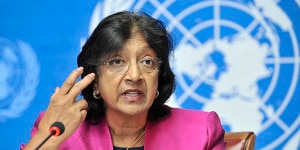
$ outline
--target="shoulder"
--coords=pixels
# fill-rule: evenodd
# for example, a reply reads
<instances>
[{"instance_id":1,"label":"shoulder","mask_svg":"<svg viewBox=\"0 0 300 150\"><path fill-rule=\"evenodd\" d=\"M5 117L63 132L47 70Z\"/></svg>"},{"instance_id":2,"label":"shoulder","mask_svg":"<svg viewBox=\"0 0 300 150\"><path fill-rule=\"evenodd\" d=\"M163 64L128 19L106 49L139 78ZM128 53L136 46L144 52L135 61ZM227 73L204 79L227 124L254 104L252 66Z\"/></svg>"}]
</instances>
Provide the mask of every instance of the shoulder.
<instances>
[{"instance_id":1,"label":"shoulder","mask_svg":"<svg viewBox=\"0 0 300 150\"><path fill-rule=\"evenodd\" d=\"M181 108L174 108L170 107L171 113L177 115L184 115L188 114L193 115L205 115L209 112L202 111L200 110L196 110Z\"/></svg>"},{"instance_id":2,"label":"shoulder","mask_svg":"<svg viewBox=\"0 0 300 150\"><path fill-rule=\"evenodd\" d=\"M225 132L221 124L220 118L219 117L216 112L212 111L208 112L197 110L190 110L184 109L172 108L171 111L170 119L173 120L181 120L181 127L187 127L189 128L184 128L178 129L184 132L196 133L198 135L199 141L207 141L207 149L224 149L225 145L224 140L224 134Z\"/></svg>"},{"instance_id":3,"label":"shoulder","mask_svg":"<svg viewBox=\"0 0 300 150\"><path fill-rule=\"evenodd\" d=\"M195 128L203 130L217 130L222 129L221 121L218 115L215 111L210 111L210 112L199 110L194 110L178 108L171 108L171 112L170 116L166 119L166 124L172 124L176 126L176 124L180 125L181 126L183 125L191 128Z\"/></svg>"},{"instance_id":4,"label":"shoulder","mask_svg":"<svg viewBox=\"0 0 300 150\"><path fill-rule=\"evenodd\" d=\"M219 119L219 118L216 112L212 111L209 112L200 110L195 110L179 108L171 108L171 113L169 117L169 119L178 119L182 118L186 120L187 119L191 119L197 121L201 121L209 119Z\"/></svg>"},{"instance_id":5,"label":"shoulder","mask_svg":"<svg viewBox=\"0 0 300 150\"><path fill-rule=\"evenodd\" d=\"M207 128L207 126L209 126L213 124L220 124L220 120L216 112L213 111L209 112L204 111L200 110L195 110L179 108L171 108L170 106L170 115L165 118L157 122L153 122L153 125L165 126L169 126L172 125L173 127L180 126L190 127L201 128Z\"/></svg>"},{"instance_id":6,"label":"shoulder","mask_svg":"<svg viewBox=\"0 0 300 150\"><path fill-rule=\"evenodd\" d=\"M170 108L170 115L167 117L157 122L154 122L147 126L147 131L148 137L151 137L151 143L162 143L166 141L175 144L173 145L168 145L165 147L172 147L176 149L193 149L197 148L202 149L214 149L213 147L217 145L224 146L223 141L224 131L221 125L220 119L217 114L213 111L209 112L198 110L193 110L178 108Z\"/></svg>"}]
</instances>

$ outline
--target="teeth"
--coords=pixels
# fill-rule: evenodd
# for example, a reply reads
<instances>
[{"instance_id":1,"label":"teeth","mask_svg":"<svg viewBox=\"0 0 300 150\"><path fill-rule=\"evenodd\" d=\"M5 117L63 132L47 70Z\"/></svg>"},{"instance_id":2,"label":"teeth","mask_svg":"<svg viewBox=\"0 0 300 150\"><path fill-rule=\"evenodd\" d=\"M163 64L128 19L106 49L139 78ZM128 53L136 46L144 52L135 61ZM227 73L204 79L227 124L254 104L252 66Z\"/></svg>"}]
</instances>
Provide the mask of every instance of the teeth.
<instances>
[{"instance_id":1,"label":"teeth","mask_svg":"<svg viewBox=\"0 0 300 150\"><path fill-rule=\"evenodd\" d=\"M131 92L124 94L127 96L132 96L130 97L137 96L140 94L138 92Z\"/></svg>"}]
</instances>

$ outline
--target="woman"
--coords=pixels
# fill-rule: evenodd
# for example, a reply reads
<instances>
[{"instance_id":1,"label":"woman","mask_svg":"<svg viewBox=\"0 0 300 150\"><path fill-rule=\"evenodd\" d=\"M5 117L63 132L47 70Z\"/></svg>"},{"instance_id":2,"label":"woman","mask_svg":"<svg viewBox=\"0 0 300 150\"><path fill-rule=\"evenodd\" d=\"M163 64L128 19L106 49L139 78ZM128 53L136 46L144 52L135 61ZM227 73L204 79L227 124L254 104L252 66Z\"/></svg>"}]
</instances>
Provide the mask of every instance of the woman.
<instances>
[{"instance_id":1,"label":"woman","mask_svg":"<svg viewBox=\"0 0 300 150\"><path fill-rule=\"evenodd\" d=\"M22 144L21 149L32 149L38 146L49 134L49 128L52 123L58 121L64 124L65 130L62 135L50 138L40 149L89 149L108 150L113 149L117 150L126 149L137 150L182 149L225 149L225 144L223 140L224 132L216 112L207 112L170 108L164 104L174 91L175 83L174 75L170 69L169 60L170 53L173 48L172 40L163 23L146 14L124 11L106 17L97 27L84 46L77 60L79 68L73 71L62 86L56 89L51 99L48 109L37 118L32 131L32 138L26 146ZM82 92L84 99L74 100ZM81 74L82 80L77 82L75 81Z\"/></svg>"}]
</instances>

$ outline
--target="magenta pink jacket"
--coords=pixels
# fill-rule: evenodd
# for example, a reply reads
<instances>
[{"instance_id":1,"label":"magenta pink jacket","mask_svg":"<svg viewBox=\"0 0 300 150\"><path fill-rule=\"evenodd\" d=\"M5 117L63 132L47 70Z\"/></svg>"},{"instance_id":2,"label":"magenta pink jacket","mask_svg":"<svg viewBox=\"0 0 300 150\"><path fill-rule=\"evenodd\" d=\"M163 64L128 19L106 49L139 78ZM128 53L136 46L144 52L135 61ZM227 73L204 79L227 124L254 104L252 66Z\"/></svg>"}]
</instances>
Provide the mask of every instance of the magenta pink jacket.
<instances>
[{"instance_id":1,"label":"magenta pink jacket","mask_svg":"<svg viewBox=\"0 0 300 150\"><path fill-rule=\"evenodd\" d=\"M221 125L218 115L214 112L205 112L201 111L172 108L170 116L157 122L147 122L146 129L144 149L147 150L224 150L226 145L224 141L224 131ZM105 119L102 119L100 123L96 125L92 125L87 122L83 122L73 135L66 140L60 147L61 150L113 150L112 141L107 123ZM43 115L42 113L37 119L31 132L32 137L37 131L37 127ZM21 149L23 149L25 145L21 144Z\"/></svg>"}]
</instances>

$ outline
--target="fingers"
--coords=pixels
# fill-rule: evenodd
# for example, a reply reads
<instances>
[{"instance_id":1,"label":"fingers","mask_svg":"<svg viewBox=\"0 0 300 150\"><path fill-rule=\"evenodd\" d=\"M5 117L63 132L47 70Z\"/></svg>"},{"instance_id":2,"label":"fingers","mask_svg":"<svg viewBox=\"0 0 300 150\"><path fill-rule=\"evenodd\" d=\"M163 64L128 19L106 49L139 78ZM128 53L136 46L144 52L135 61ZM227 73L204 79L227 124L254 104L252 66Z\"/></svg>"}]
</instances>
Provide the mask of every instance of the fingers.
<instances>
[{"instance_id":1,"label":"fingers","mask_svg":"<svg viewBox=\"0 0 300 150\"><path fill-rule=\"evenodd\" d=\"M71 74L67 78L61 87L62 88L56 88L52 96L51 95L50 103L40 123L38 129L41 134L48 133L49 127L53 122L58 121L62 122L68 130L65 130L64 134L60 137L64 140L72 134L85 119L87 115L88 104L86 100L82 99L75 101L76 97L82 92L82 90L92 83L95 77L95 73L91 73L85 76L82 80L78 81L76 80L83 74L83 67L76 68L78 69L73 70Z\"/></svg>"},{"instance_id":2,"label":"fingers","mask_svg":"<svg viewBox=\"0 0 300 150\"><path fill-rule=\"evenodd\" d=\"M75 103L73 107L74 107L73 110L75 114L76 112L79 116L78 117L81 122L85 120L87 114L88 104L86 100L82 99L81 99L76 102ZM81 114L78 114L79 113Z\"/></svg>"},{"instance_id":3,"label":"fingers","mask_svg":"<svg viewBox=\"0 0 300 150\"><path fill-rule=\"evenodd\" d=\"M80 101L79 99L76 103L76 107L80 110L87 110L88 108L88 104L86 100L82 99Z\"/></svg>"},{"instance_id":4,"label":"fingers","mask_svg":"<svg viewBox=\"0 0 300 150\"><path fill-rule=\"evenodd\" d=\"M81 122L84 121L87 115L87 110L82 110L80 111L81 115Z\"/></svg>"},{"instance_id":5,"label":"fingers","mask_svg":"<svg viewBox=\"0 0 300 150\"><path fill-rule=\"evenodd\" d=\"M52 95L50 99L52 100L56 94L57 94L60 89L61 88L57 87L56 86L55 91Z\"/></svg>"},{"instance_id":6,"label":"fingers","mask_svg":"<svg viewBox=\"0 0 300 150\"><path fill-rule=\"evenodd\" d=\"M68 93L74 85L76 82L77 78L81 75L83 71L83 67L80 67L74 70L73 71L68 77L63 84L60 90L60 94L63 94L64 95Z\"/></svg>"},{"instance_id":7,"label":"fingers","mask_svg":"<svg viewBox=\"0 0 300 150\"><path fill-rule=\"evenodd\" d=\"M81 81L77 82L75 81L79 78L83 71L83 67L78 67L80 68L75 69L68 77L63 84L61 88L62 89L57 89L60 91L57 93L64 95L68 94L70 96L73 98L76 98L84 88L88 86L94 79L95 78L95 74L93 73L91 73L84 77Z\"/></svg>"},{"instance_id":8,"label":"fingers","mask_svg":"<svg viewBox=\"0 0 300 150\"><path fill-rule=\"evenodd\" d=\"M92 83L92 82L95 78L95 74L93 73L86 75L82 80L74 84L74 85L70 90L68 94L68 95L73 96L74 99L80 94L82 90L88 86L88 85Z\"/></svg>"}]
</instances>

